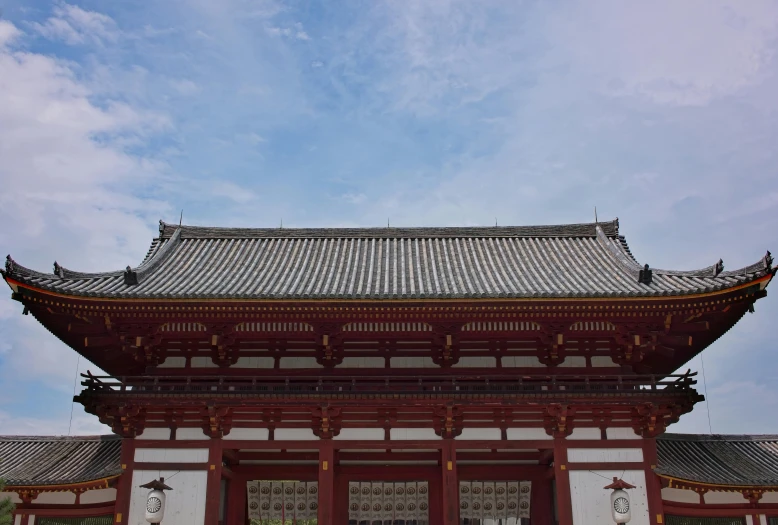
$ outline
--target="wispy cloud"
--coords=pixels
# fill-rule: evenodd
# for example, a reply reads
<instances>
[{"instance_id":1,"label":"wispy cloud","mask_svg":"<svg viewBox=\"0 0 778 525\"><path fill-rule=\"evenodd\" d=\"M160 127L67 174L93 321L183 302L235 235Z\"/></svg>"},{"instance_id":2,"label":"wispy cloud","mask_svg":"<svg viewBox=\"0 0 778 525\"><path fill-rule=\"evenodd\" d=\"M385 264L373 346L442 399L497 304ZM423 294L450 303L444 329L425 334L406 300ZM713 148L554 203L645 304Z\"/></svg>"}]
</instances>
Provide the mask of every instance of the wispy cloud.
<instances>
[{"instance_id":1,"label":"wispy cloud","mask_svg":"<svg viewBox=\"0 0 778 525\"><path fill-rule=\"evenodd\" d=\"M114 41L119 38L119 29L111 17L98 12L85 10L78 6L62 3L54 7L53 16L42 23L35 22L30 25L38 32L47 38L61 40L70 45L83 44L93 42Z\"/></svg>"}]
</instances>

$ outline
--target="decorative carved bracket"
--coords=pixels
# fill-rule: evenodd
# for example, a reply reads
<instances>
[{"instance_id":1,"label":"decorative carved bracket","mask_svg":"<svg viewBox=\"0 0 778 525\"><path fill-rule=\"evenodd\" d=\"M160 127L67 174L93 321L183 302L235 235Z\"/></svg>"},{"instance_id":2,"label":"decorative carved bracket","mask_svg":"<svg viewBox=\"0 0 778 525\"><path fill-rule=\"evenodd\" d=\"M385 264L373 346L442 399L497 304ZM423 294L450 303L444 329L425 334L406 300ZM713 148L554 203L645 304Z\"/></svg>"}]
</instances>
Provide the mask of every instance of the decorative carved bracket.
<instances>
[{"instance_id":1,"label":"decorative carved bracket","mask_svg":"<svg viewBox=\"0 0 778 525\"><path fill-rule=\"evenodd\" d=\"M745 499L749 500L749 502L752 506L756 506L761 499L763 495L764 491L756 489L751 489L747 490L744 490L742 494Z\"/></svg>"},{"instance_id":2,"label":"decorative carved bracket","mask_svg":"<svg viewBox=\"0 0 778 525\"><path fill-rule=\"evenodd\" d=\"M316 335L317 363L328 368L334 367L342 363L343 359L343 342L342 329L344 325L340 323L314 324L314 332Z\"/></svg>"},{"instance_id":3,"label":"decorative carved bracket","mask_svg":"<svg viewBox=\"0 0 778 525\"><path fill-rule=\"evenodd\" d=\"M145 425L145 409L141 407L128 404L124 404L116 406L97 405L97 406L85 404L85 411L92 414L97 415L100 422L109 426L115 434L119 435L125 438L134 438L143 432Z\"/></svg>"},{"instance_id":4,"label":"decorative carved bracket","mask_svg":"<svg viewBox=\"0 0 778 525\"><path fill-rule=\"evenodd\" d=\"M203 424L202 428L204 433L211 438L221 438L229 434L232 426L232 410L228 407L217 407L210 405L204 409L202 414L203 418Z\"/></svg>"},{"instance_id":5,"label":"decorative carved bracket","mask_svg":"<svg viewBox=\"0 0 778 525\"><path fill-rule=\"evenodd\" d=\"M312 429L315 435L322 439L330 439L338 435L341 429L341 409L325 406L312 409L313 423Z\"/></svg>"},{"instance_id":6,"label":"decorative carved bracket","mask_svg":"<svg viewBox=\"0 0 778 525\"><path fill-rule=\"evenodd\" d=\"M573 418L575 410L567 405L556 404L552 404L547 407L544 419L544 428L547 434L556 438L565 438L571 434L573 430Z\"/></svg>"},{"instance_id":7,"label":"decorative carved bracket","mask_svg":"<svg viewBox=\"0 0 778 525\"><path fill-rule=\"evenodd\" d=\"M463 429L463 415L461 409L448 404L448 406L436 408L434 412L437 419L434 423L434 427L435 433L445 439L452 439L460 435Z\"/></svg>"},{"instance_id":8,"label":"decorative carved bracket","mask_svg":"<svg viewBox=\"0 0 778 525\"><path fill-rule=\"evenodd\" d=\"M434 363L441 367L446 368L450 367L459 361L459 347L460 332L465 323L450 323L444 324L430 323L432 327L432 358Z\"/></svg>"},{"instance_id":9,"label":"decorative carved bracket","mask_svg":"<svg viewBox=\"0 0 778 525\"><path fill-rule=\"evenodd\" d=\"M107 328L114 334L122 351L131 354L135 360L147 366L156 366L164 360L164 355L162 341L162 336L158 325L144 324L139 324L123 325L112 330L107 323Z\"/></svg>"},{"instance_id":10,"label":"decorative carved bracket","mask_svg":"<svg viewBox=\"0 0 778 525\"><path fill-rule=\"evenodd\" d=\"M234 365L237 361L239 356L236 330L236 325L215 325L209 326L207 332L211 337L212 359L213 363L222 368Z\"/></svg>"},{"instance_id":11,"label":"decorative carved bracket","mask_svg":"<svg viewBox=\"0 0 778 525\"><path fill-rule=\"evenodd\" d=\"M569 323L543 323L539 339L541 353L538 358L540 362L548 366L557 366L564 362L566 357L565 344L565 335L570 327Z\"/></svg>"},{"instance_id":12,"label":"decorative carved bracket","mask_svg":"<svg viewBox=\"0 0 778 525\"><path fill-rule=\"evenodd\" d=\"M633 422L633 429L639 435L645 438L654 438L666 431L667 426L678 421L681 415L691 410L691 406L686 407L679 405L658 406L652 403L645 403L634 408L635 418Z\"/></svg>"}]
</instances>

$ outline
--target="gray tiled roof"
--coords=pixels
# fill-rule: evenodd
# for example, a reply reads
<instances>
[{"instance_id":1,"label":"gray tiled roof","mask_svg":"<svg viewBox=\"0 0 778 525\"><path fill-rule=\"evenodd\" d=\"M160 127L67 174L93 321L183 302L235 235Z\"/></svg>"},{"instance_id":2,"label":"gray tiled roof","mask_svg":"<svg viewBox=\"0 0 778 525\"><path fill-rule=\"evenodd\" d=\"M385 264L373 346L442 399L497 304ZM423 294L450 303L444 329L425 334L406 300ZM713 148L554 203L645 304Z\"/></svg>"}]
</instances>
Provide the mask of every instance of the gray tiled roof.
<instances>
[{"instance_id":1,"label":"gray tiled roof","mask_svg":"<svg viewBox=\"0 0 778 525\"><path fill-rule=\"evenodd\" d=\"M104 436L72 437L18 436L0 436L0 478L5 479L7 486L33 486L70 484L97 480L121 474L120 459L121 437L114 435Z\"/></svg>"},{"instance_id":2,"label":"gray tiled roof","mask_svg":"<svg viewBox=\"0 0 778 525\"><path fill-rule=\"evenodd\" d=\"M655 473L683 480L710 484L736 486L778 486L778 436L664 434L657 439L659 462Z\"/></svg>"},{"instance_id":3,"label":"gray tiled roof","mask_svg":"<svg viewBox=\"0 0 778 525\"><path fill-rule=\"evenodd\" d=\"M45 274L26 269L9 259L4 274L32 286L74 296L129 298L343 299L440 298L619 297L668 296L710 292L746 283L772 272L768 255L752 266L731 273L716 265L694 271L670 271L654 269L651 285L637 281L641 267L632 256L624 238L619 235L617 220L612 222L550 226L448 228L281 229L246 229L179 226L160 223L160 237L154 240L142 264L135 269L139 284L125 284L123 271L93 274L76 272L57 266L55 274Z\"/></svg>"}]
</instances>

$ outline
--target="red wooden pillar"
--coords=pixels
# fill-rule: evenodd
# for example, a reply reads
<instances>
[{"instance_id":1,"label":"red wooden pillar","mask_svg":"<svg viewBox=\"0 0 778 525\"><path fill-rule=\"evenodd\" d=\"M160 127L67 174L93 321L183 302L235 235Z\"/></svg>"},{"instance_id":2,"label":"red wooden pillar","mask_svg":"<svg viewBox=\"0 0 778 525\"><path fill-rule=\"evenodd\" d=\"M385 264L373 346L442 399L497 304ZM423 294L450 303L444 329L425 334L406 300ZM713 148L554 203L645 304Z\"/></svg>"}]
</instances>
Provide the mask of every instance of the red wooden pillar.
<instances>
[{"instance_id":1,"label":"red wooden pillar","mask_svg":"<svg viewBox=\"0 0 778 525\"><path fill-rule=\"evenodd\" d=\"M128 523L132 488L132 484L135 449L135 442L133 438L123 438L121 445L120 462L122 474L118 481L116 501L115 504L114 523L118 525L123 525Z\"/></svg>"},{"instance_id":2,"label":"red wooden pillar","mask_svg":"<svg viewBox=\"0 0 778 525\"><path fill-rule=\"evenodd\" d=\"M242 476L235 475L229 480L227 500L226 518L226 525L244 525L246 520L247 502L247 480Z\"/></svg>"},{"instance_id":3,"label":"red wooden pillar","mask_svg":"<svg viewBox=\"0 0 778 525\"><path fill-rule=\"evenodd\" d=\"M654 473L657 463L657 451L656 440L653 438L643 440L643 447L644 467L646 478L646 483L649 517L651 525L662 525L664 522L663 507L661 491L661 485L658 476Z\"/></svg>"},{"instance_id":4,"label":"red wooden pillar","mask_svg":"<svg viewBox=\"0 0 778 525\"><path fill-rule=\"evenodd\" d=\"M446 440L441 450L441 464L442 472L441 495L443 525L459 525L459 493L456 460L456 452L454 440Z\"/></svg>"},{"instance_id":5,"label":"red wooden pillar","mask_svg":"<svg viewBox=\"0 0 778 525\"><path fill-rule=\"evenodd\" d=\"M334 463L334 447L331 440L321 440L319 448L318 483L319 498L318 507L318 525L334 525Z\"/></svg>"},{"instance_id":6,"label":"red wooden pillar","mask_svg":"<svg viewBox=\"0 0 778 525\"><path fill-rule=\"evenodd\" d=\"M556 485L557 514L560 525L573 525L572 512L572 502L568 467L567 462L567 444L565 438L554 438L554 473Z\"/></svg>"},{"instance_id":7,"label":"red wooden pillar","mask_svg":"<svg viewBox=\"0 0 778 525\"><path fill-rule=\"evenodd\" d=\"M531 498L531 521L532 525L554 525L553 514L553 501L551 480L544 476L544 477L533 480Z\"/></svg>"},{"instance_id":8,"label":"red wooden pillar","mask_svg":"<svg viewBox=\"0 0 778 525\"><path fill-rule=\"evenodd\" d=\"M222 467L222 438L212 438L209 443L209 450L206 493L204 525L218 525L219 519L219 512L221 489Z\"/></svg>"}]
</instances>

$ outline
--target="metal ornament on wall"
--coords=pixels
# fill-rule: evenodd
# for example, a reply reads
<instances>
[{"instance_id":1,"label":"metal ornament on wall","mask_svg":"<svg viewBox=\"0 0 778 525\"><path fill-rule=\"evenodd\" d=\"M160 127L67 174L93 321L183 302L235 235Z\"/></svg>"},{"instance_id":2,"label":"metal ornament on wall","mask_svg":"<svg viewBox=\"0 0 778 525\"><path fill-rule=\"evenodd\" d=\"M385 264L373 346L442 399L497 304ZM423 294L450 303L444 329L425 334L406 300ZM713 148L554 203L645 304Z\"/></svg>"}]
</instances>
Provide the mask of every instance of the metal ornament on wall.
<instances>
[{"instance_id":1,"label":"metal ornament on wall","mask_svg":"<svg viewBox=\"0 0 778 525\"><path fill-rule=\"evenodd\" d=\"M610 501L611 513L614 521L618 524L625 524L629 522L631 518L631 506L630 497L626 490L636 488L634 486L621 479L614 477L612 483L604 487L606 489L611 489Z\"/></svg>"},{"instance_id":2,"label":"metal ornament on wall","mask_svg":"<svg viewBox=\"0 0 778 525\"><path fill-rule=\"evenodd\" d=\"M154 480L139 487L150 489L147 498L145 509L145 519L150 523L161 523L164 515L166 499L165 490L171 490L173 489L164 483L164 478L162 477L158 480Z\"/></svg>"}]
</instances>

